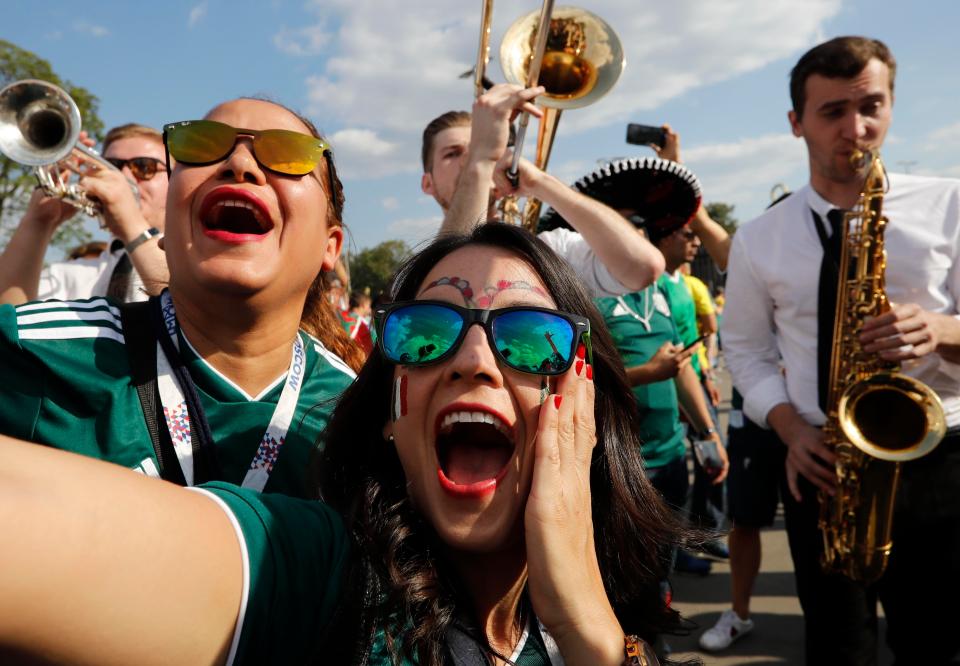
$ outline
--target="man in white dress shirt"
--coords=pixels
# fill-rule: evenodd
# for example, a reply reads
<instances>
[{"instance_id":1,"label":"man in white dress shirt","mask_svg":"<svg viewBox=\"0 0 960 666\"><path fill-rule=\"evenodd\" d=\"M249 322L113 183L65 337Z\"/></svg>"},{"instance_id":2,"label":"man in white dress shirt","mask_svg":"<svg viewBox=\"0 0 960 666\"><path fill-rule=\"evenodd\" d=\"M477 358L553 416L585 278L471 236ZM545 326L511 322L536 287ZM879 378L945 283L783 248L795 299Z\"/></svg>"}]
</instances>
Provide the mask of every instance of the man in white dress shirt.
<instances>
[{"instance_id":1,"label":"man in white dress shirt","mask_svg":"<svg viewBox=\"0 0 960 666\"><path fill-rule=\"evenodd\" d=\"M876 151L881 147L892 119L895 61L886 46L877 40L844 36L817 46L802 57L791 73L791 131L807 143L811 182L737 232L731 252L722 335L725 355L737 386L744 396L744 413L757 423L772 428L787 447L785 513L798 590L805 617L807 664L876 664L878 598L883 603L888 625L887 640L899 663L946 664L960 656L956 601L960 593L960 318L960 181L892 174L882 207L888 218L886 287L893 309L865 323L860 338L865 350L902 363L903 371L931 386L943 401L950 430L941 445L927 457L904 464L895 512L893 552L887 571L877 584L867 585L819 570L822 539L817 526L818 490L831 494L835 488L834 454L823 442L824 412L818 394L818 281L824 252L816 221L838 217L833 211L856 206L864 175L849 164L853 149Z\"/></svg>"}]
</instances>

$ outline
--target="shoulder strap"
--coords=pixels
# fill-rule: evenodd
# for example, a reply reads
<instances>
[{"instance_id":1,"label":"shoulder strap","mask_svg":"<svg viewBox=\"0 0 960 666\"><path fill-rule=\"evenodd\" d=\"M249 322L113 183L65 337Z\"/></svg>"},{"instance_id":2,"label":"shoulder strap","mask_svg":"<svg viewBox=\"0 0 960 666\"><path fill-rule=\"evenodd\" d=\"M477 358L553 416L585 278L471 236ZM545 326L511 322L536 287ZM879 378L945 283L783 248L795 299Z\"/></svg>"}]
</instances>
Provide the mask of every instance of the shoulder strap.
<instances>
[{"instance_id":1,"label":"shoulder strap","mask_svg":"<svg viewBox=\"0 0 960 666\"><path fill-rule=\"evenodd\" d=\"M182 486L187 484L175 454L170 436L160 413L160 404L156 372L156 341L150 321L149 302L120 304L121 317L127 353L131 370L131 381L136 389L157 460L161 478Z\"/></svg>"}]
</instances>

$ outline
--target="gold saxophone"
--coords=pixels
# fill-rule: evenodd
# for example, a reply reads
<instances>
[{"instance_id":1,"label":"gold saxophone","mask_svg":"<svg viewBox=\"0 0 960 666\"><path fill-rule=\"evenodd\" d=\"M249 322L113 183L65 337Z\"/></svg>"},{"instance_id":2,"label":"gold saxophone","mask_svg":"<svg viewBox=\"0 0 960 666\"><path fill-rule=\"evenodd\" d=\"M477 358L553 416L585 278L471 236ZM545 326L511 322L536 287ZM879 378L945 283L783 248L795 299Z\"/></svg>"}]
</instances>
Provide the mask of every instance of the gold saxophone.
<instances>
[{"instance_id":1,"label":"gold saxophone","mask_svg":"<svg viewBox=\"0 0 960 666\"><path fill-rule=\"evenodd\" d=\"M856 151L850 160L856 167L866 167L866 175L857 206L845 214L830 370L827 417L824 429L827 445L835 452L838 483L834 497L820 493L820 524L825 548L821 563L824 571L842 573L852 579L869 582L881 577L891 552L893 511L902 463L926 455L938 445L946 431L943 407L937 395L926 385L899 372L900 365L863 350L858 337L865 318L881 314L890 308L885 289L885 268L884 231L888 220L881 214L886 181L880 155Z\"/></svg>"}]
</instances>

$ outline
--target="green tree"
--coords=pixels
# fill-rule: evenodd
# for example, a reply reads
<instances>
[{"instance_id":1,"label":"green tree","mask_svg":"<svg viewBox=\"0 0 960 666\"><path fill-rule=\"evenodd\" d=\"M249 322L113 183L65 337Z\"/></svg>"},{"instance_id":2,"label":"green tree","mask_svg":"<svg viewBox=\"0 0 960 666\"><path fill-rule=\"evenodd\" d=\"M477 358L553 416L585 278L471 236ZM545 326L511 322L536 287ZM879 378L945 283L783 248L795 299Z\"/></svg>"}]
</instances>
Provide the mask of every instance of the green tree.
<instances>
[{"instance_id":1,"label":"green tree","mask_svg":"<svg viewBox=\"0 0 960 666\"><path fill-rule=\"evenodd\" d=\"M709 216L726 230L730 235L734 234L739 222L733 215L734 205L722 202L710 202L704 206Z\"/></svg>"},{"instance_id":2,"label":"green tree","mask_svg":"<svg viewBox=\"0 0 960 666\"><path fill-rule=\"evenodd\" d=\"M349 263L350 275L353 290L363 290L369 288L370 295L374 296L387 290L392 276L401 263L409 257L411 253L409 246L402 240L387 240L371 248L364 249L350 257Z\"/></svg>"},{"instance_id":3,"label":"green tree","mask_svg":"<svg viewBox=\"0 0 960 666\"><path fill-rule=\"evenodd\" d=\"M31 52L21 48L10 42L0 39L0 88L23 79L40 79L54 84L65 90L77 104L82 118L83 128L91 137L98 141L102 140L104 125L97 112L99 103L98 98L88 90L60 78L53 70L49 62ZM32 167L21 165L0 154L0 238L5 243L24 210L30 195L36 184ZM77 216L60 226L52 242L55 246L66 248L89 240L91 235L83 226L83 217Z\"/></svg>"}]
</instances>

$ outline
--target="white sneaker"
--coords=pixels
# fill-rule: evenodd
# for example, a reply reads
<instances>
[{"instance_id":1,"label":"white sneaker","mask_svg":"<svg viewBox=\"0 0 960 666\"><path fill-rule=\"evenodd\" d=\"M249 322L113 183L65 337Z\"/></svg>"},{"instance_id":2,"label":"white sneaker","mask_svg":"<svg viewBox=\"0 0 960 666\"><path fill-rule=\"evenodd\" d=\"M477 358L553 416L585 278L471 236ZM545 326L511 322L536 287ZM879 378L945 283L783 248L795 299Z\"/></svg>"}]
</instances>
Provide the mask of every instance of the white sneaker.
<instances>
[{"instance_id":1,"label":"white sneaker","mask_svg":"<svg viewBox=\"0 0 960 666\"><path fill-rule=\"evenodd\" d=\"M702 649L709 651L719 651L727 648L736 640L753 629L754 625L752 620L743 620L730 608L723 612L714 627L707 630L700 636L699 644Z\"/></svg>"}]
</instances>

